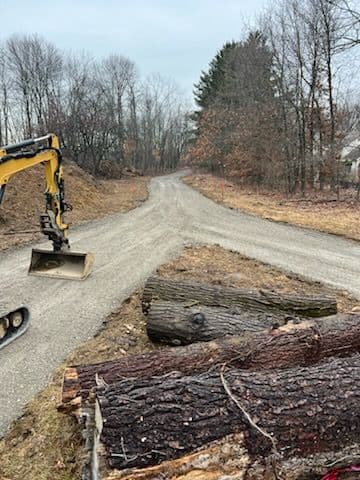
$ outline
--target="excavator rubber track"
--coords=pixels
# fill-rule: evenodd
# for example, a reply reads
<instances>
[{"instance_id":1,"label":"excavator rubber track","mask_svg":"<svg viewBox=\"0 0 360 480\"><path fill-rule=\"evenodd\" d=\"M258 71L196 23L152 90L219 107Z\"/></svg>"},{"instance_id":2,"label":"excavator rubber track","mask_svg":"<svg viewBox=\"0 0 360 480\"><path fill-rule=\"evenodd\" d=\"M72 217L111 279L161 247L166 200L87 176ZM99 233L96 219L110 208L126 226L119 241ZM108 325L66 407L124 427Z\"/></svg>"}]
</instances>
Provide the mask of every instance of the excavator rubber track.
<instances>
[{"instance_id":1,"label":"excavator rubber track","mask_svg":"<svg viewBox=\"0 0 360 480\"><path fill-rule=\"evenodd\" d=\"M6 309L4 305L0 305L0 349L6 346L24 333L27 329L29 325L30 316L29 311L26 307L22 306L17 308L11 309L7 308Z\"/></svg>"}]
</instances>

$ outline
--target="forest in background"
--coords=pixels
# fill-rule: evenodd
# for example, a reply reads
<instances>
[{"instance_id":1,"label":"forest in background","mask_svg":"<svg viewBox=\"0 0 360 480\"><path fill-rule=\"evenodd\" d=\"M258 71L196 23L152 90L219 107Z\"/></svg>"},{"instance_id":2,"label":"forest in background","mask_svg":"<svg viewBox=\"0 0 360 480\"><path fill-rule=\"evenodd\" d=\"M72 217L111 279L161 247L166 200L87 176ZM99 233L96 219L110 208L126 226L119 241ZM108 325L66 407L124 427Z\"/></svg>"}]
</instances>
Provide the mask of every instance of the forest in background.
<instances>
[{"instance_id":1,"label":"forest in background","mask_svg":"<svg viewBox=\"0 0 360 480\"><path fill-rule=\"evenodd\" d=\"M227 42L217 53L195 87L195 98L198 108L194 115L196 131L186 158L189 163L246 184L289 193L304 192L308 189L329 187L338 192L346 171L346 166L341 159L341 151L352 134L360 140L360 99L359 50L360 14L348 0L280 0L271 5L243 40ZM357 94L349 91L350 81L357 78Z\"/></svg>"},{"instance_id":2,"label":"forest in background","mask_svg":"<svg viewBox=\"0 0 360 480\"><path fill-rule=\"evenodd\" d=\"M192 114L174 82L156 75L142 79L134 62L122 55L114 54L102 59L95 59L85 54L74 55L62 51L53 44L36 35L14 35L0 43L0 145L6 144L49 132L58 133L65 156L96 176L118 177L126 166L148 173L163 173L177 168L183 161L249 185L292 193L330 186L335 192L344 181L348 165L341 160L341 152L351 138L360 139L360 101L359 50L360 14L350 0L276 0L240 41L228 41L217 53L195 87L196 111ZM358 91L350 91L354 85Z\"/></svg>"},{"instance_id":3,"label":"forest in background","mask_svg":"<svg viewBox=\"0 0 360 480\"><path fill-rule=\"evenodd\" d=\"M13 35L0 45L0 146L50 132L56 133L60 138L64 155L95 176L118 177L124 167L131 167L146 173L162 173L177 167L185 147L189 133L189 121L185 104L177 86L170 80L154 74L144 80L140 78L136 65L127 57L115 54L99 60L85 54L75 55L65 53L46 40L35 35Z\"/></svg>"}]
</instances>

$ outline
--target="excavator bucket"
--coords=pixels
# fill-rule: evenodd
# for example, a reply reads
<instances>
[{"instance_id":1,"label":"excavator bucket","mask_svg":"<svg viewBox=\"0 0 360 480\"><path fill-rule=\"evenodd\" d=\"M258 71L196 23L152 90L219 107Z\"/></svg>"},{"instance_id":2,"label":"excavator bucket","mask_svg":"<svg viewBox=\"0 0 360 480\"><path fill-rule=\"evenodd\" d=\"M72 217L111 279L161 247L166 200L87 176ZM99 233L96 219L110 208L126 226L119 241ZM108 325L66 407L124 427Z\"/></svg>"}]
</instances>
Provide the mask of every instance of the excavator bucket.
<instances>
[{"instance_id":1,"label":"excavator bucket","mask_svg":"<svg viewBox=\"0 0 360 480\"><path fill-rule=\"evenodd\" d=\"M30 267L28 271L29 275L41 276L61 279L80 280L84 280L90 273L94 260L94 255L90 253L86 253L57 251L52 251L36 249L32 249L32 254Z\"/></svg>"}]
</instances>

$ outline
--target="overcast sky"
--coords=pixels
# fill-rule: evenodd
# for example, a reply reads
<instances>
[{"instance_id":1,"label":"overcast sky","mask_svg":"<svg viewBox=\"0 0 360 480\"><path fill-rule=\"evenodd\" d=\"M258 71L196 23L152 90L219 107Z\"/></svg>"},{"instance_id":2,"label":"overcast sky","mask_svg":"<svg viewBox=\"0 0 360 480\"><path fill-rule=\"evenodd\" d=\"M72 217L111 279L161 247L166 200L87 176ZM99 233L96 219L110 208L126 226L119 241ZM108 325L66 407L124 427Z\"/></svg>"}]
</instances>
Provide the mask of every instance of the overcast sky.
<instances>
[{"instance_id":1,"label":"overcast sky","mask_svg":"<svg viewBox=\"0 0 360 480\"><path fill-rule=\"evenodd\" d=\"M128 57L136 63L141 74L145 75L156 72L175 79L190 99L192 95L192 86L198 79L202 69L206 69L209 62L219 48L228 40L241 38L244 22L249 24L261 11L267 0L90 0L0 0L0 16L1 20L0 39L2 40L14 33L38 33L61 48L74 51L87 51L98 57L105 56L110 53L119 53Z\"/></svg>"}]
</instances>

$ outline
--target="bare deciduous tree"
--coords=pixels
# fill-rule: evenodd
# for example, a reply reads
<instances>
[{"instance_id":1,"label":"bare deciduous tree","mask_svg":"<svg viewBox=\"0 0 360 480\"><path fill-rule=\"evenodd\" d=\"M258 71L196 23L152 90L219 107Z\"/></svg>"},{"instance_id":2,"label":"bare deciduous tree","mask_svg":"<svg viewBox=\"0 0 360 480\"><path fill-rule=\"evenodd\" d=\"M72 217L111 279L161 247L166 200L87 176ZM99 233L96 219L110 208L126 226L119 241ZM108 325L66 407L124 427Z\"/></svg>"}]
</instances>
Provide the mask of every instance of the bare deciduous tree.
<instances>
[{"instance_id":1,"label":"bare deciduous tree","mask_svg":"<svg viewBox=\"0 0 360 480\"><path fill-rule=\"evenodd\" d=\"M348 0L278 0L261 19L258 30L252 32L241 42L226 44L211 62L208 73L203 73L196 91L196 100L201 109L196 115L197 125L197 138L192 152L195 162L210 165L221 165L226 174L234 175L245 181L272 188L281 188L292 194L299 190L304 195L307 189L329 185L338 191L342 176L342 164L340 158L346 131L345 111L341 94L341 71L347 50L357 44L349 41L349 34L353 31L357 13L350 9ZM221 87L215 82L216 88L204 88L215 85L213 80L221 77ZM201 97L203 90L206 94L206 103Z\"/></svg>"},{"instance_id":2,"label":"bare deciduous tree","mask_svg":"<svg viewBox=\"0 0 360 480\"><path fill-rule=\"evenodd\" d=\"M187 115L181 97L170 82L159 77L154 77L143 83L139 80L135 64L129 59L121 55L114 54L102 60L96 60L87 55L71 56L60 52L55 46L36 35L26 36L15 35L9 38L1 48L0 77L0 140L1 144L50 131L56 132L59 136L67 156L95 175L120 175L125 165L150 171L163 171L177 167L189 132L185 127Z\"/></svg>"}]
</instances>

